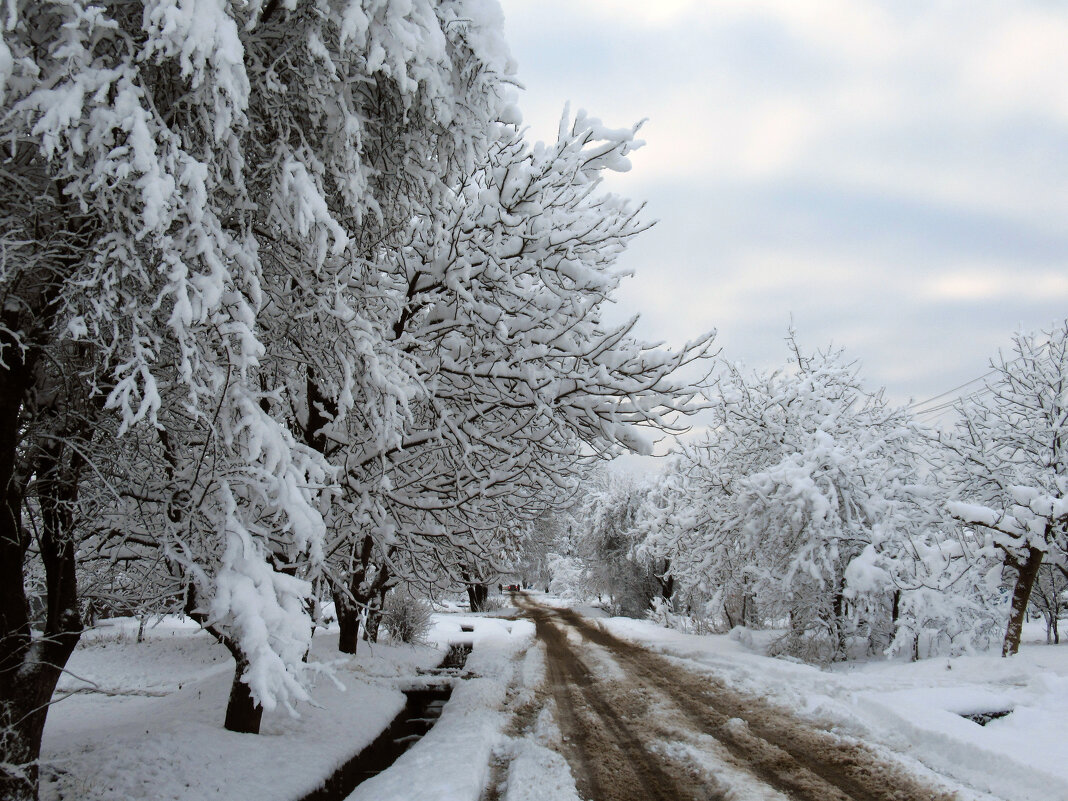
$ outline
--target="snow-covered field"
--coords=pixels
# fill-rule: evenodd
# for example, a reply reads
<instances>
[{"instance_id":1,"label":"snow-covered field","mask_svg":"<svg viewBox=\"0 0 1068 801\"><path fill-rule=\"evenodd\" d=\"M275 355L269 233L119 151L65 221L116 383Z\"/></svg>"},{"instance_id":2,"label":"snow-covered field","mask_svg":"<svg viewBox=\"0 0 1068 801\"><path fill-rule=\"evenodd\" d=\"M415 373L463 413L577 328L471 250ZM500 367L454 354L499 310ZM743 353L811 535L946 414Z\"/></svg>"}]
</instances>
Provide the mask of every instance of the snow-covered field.
<instances>
[{"instance_id":1,"label":"snow-covered field","mask_svg":"<svg viewBox=\"0 0 1068 801\"><path fill-rule=\"evenodd\" d=\"M325 631L316 638L315 659L333 662L340 687L324 676L313 693L317 706L303 706L297 719L280 710L266 714L261 736L227 733L221 725L233 667L226 651L192 625L171 618L148 630L145 643L136 643L136 621L110 621L86 635L72 659L49 716L43 752L43 801L215 798L296 801L381 731L405 704L401 689L423 682L416 670L438 664L448 643L471 642L475 648L439 723L389 770L359 787L352 798L358 801L476 801L491 781L504 801L576 799L567 764L555 749L559 739L551 702L534 692L545 678L544 650L534 642L534 625L525 620L448 613L437 615L428 646L361 645L359 656L337 658L335 632ZM1068 719L1068 646L1045 646L1040 626L1027 630L1021 654L1008 661L995 656L840 665L826 670L761 655L769 633L736 631L732 635L694 636L626 618L605 618L600 622L612 633L670 655L697 671L710 671L731 684L762 694L839 734L869 742L922 774L934 772L969 790L964 797L1035 801L1068 800L1068 741L1063 735L1063 721ZM1013 713L980 727L962 714L1009 710ZM516 713L529 718L519 729L512 724Z\"/></svg>"},{"instance_id":2,"label":"snow-covered field","mask_svg":"<svg viewBox=\"0 0 1068 801\"><path fill-rule=\"evenodd\" d=\"M70 662L47 722L42 755L42 801L116 801L226 798L235 801L295 801L318 786L326 776L376 737L405 705L401 689L426 682L416 671L439 664L449 643L473 642L467 670L482 677L462 682L433 732L404 757L397 773L419 773L420 799L475 799L486 781L490 751L507 719L499 709L512 676L512 665L531 642L534 627L526 622L450 614L439 616L426 646L360 644L357 657L340 656L336 650L336 630L317 635L312 659L334 663L336 681L322 676L312 695L317 706L302 705L298 719L281 710L265 713L261 735L234 734L221 728L234 665L226 650L194 625L172 618L147 631L145 642L136 643L136 620L107 621L86 635ZM378 789L358 797L378 799L412 797L411 776L365 783ZM461 625L474 627L473 633L461 632Z\"/></svg>"}]
</instances>

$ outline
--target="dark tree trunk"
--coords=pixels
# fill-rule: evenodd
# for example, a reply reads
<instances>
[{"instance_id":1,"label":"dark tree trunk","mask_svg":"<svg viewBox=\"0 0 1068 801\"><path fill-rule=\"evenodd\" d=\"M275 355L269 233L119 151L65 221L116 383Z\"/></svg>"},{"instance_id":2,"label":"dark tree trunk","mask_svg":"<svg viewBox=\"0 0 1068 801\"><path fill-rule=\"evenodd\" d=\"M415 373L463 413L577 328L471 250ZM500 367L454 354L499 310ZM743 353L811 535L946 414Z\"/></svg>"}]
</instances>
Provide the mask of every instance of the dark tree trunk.
<instances>
[{"instance_id":1,"label":"dark tree trunk","mask_svg":"<svg viewBox=\"0 0 1068 801\"><path fill-rule=\"evenodd\" d=\"M369 605L366 626L366 637L369 642L373 643L377 643L378 641L383 614L385 599L391 587L387 585L380 588L377 594L377 598Z\"/></svg>"},{"instance_id":2,"label":"dark tree trunk","mask_svg":"<svg viewBox=\"0 0 1068 801\"><path fill-rule=\"evenodd\" d=\"M831 629L832 642L835 654L833 658L837 660L846 658L846 646L844 634L845 629L844 621L848 608L844 593L844 576L838 579L838 587L833 597Z\"/></svg>"},{"instance_id":3,"label":"dark tree trunk","mask_svg":"<svg viewBox=\"0 0 1068 801\"><path fill-rule=\"evenodd\" d=\"M333 595L341 633L339 640L339 650L343 653L356 654L359 635L360 617L365 609L368 614L365 636L370 633L369 628L374 623L373 637L377 637L377 622L373 620L375 601L383 597L390 586L391 574L388 568L379 565L376 570L371 560L374 553L374 543L372 537L366 536L361 544L360 550L350 570L346 587L333 589ZM368 582L367 577L373 572L374 577Z\"/></svg>"},{"instance_id":4,"label":"dark tree trunk","mask_svg":"<svg viewBox=\"0 0 1068 801\"><path fill-rule=\"evenodd\" d=\"M32 682L22 667L27 664L41 663L31 657L32 639L29 620L29 606L24 587L24 562L29 542L29 531L22 526L22 506L26 475L19 475L18 466L19 424L23 399L28 386L28 368L19 363L17 345L0 329L0 346L12 364L0 373L0 725L11 734L0 739L0 798L34 799L37 793L37 766L44 715L38 720L30 711L48 700L52 687L37 687L41 677ZM26 772L25 780L16 773L20 767Z\"/></svg>"},{"instance_id":5,"label":"dark tree trunk","mask_svg":"<svg viewBox=\"0 0 1068 801\"><path fill-rule=\"evenodd\" d=\"M1002 650L1002 657L1014 656L1018 651L1028 603L1043 560L1043 552L1033 547L1028 549L1026 557L1014 565L1017 571L1017 578L1014 586L1010 608L1010 613Z\"/></svg>"},{"instance_id":6,"label":"dark tree trunk","mask_svg":"<svg viewBox=\"0 0 1068 801\"><path fill-rule=\"evenodd\" d=\"M670 570L671 564L669 560L664 560L664 564L663 569L660 574L656 576L658 582L660 586L661 596L664 601L670 602L673 596L675 587L675 577L672 575L667 575Z\"/></svg>"},{"instance_id":7,"label":"dark tree trunk","mask_svg":"<svg viewBox=\"0 0 1068 801\"><path fill-rule=\"evenodd\" d=\"M253 698L249 686L242 678L250 665L238 647L227 638L224 643L234 658L236 665L225 717L224 728L230 731L241 733L259 734L263 709Z\"/></svg>"},{"instance_id":8,"label":"dark tree trunk","mask_svg":"<svg viewBox=\"0 0 1068 801\"><path fill-rule=\"evenodd\" d=\"M334 590L332 594L335 602L335 609L340 629L338 648L341 653L356 654L360 627L360 611L347 592Z\"/></svg>"},{"instance_id":9,"label":"dark tree trunk","mask_svg":"<svg viewBox=\"0 0 1068 801\"><path fill-rule=\"evenodd\" d=\"M92 433L92 420L74 412L72 399L59 391L34 393L39 397L52 396L49 407L24 406L29 375L15 376L10 369L0 373L0 723L4 736L0 736L0 799L35 799L38 791L41 738L52 693L82 633L77 584L73 521L79 486ZM46 618L43 635L32 636L23 572L31 536L21 517L27 482L31 476L41 517L37 541L45 570ZM34 420L34 441L20 451L17 426L24 413Z\"/></svg>"},{"instance_id":10,"label":"dark tree trunk","mask_svg":"<svg viewBox=\"0 0 1068 801\"><path fill-rule=\"evenodd\" d=\"M472 583L467 585L467 591L469 598L470 610L473 612L480 612L485 611L486 601L488 597L488 585L479 583Z\"/></svg>"},{"instance_id":11,"label":"dark tree trunk","mask_svg":"<svg viewBox=\"0 0 1068 801\"><path fill-rule=\"evenodd\" d=\"M80 374L68 364L59 365L66 354L55 347L54 318L71 276L90 250L97 228L66 195L62 183L51 180L37 149L30 142L12 143L2 162L9 242L24 240L30 244L5 249L7 299L0 309L0 728L0 798L18 801L37 798L41 737L53 690L81 635L74 545L71 528L72 512L93 424L88 416L76 415L87 396ZM33 638L23 574L31 535L21 519L28 483L33 475L41 516L38 541L46 578L46 619L43 636Z\"/></svg>"},{"instance_id":12,"label":"dark tree trunk","mask_svg":"<svg viewBox=\"0 0 1068 801\"><path fill-rule=\"evenodd\" d=\"M235 661L235 671L225 715L224 728L231 731L258 734L262 715L262 708L253 700L248 683L241 681L249 666L249 662L236 641L208 623L206 613L198 607L196 587L191 583L186 587L185 613L199 623L222 644L226 647Z\"/></svg>"},{"instance_id":13,"label":"dark tree trunk","mask_svg":"<svg viewBox=\"0 0 1068 801\"><path fill-rule=\"evenodd\" d=\"M49 702L62 672L82 633L76 578L75 546L72 534L72 512L83 462L79 454L67 454L66 439L57 434L39 454L36 467L36 493L41 511L42 523L39 536L40 556L46 571L47 617L43 636L34 638L30 631L27 600L24 594L22 572L29 535L23 529L17 508L12 508L19 499L18 480L11 481L5 494L0 533L0 575L4 584L0 604L0 725L6 730L0 742L0 799L34 799L37 793L39 753Z\"/></svg>"}]
</instances>

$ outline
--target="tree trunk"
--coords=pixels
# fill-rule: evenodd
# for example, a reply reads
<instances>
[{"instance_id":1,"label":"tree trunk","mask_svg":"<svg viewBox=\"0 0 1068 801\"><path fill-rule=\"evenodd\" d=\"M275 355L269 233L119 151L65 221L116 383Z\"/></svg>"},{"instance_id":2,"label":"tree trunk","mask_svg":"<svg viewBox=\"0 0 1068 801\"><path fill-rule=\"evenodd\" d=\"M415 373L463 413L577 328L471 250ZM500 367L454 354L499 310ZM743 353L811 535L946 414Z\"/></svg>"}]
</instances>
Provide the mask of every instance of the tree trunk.
<instances>
[{"instance_id":1,"label":"tree trunk","mask_svg":"<svg viewBox=\"0 0 1068 801\"><path fill-rule=\"evenodd\" d=\"M366 636L368 641L377 644L383 615L385 597L391 588L390 586L383 586L378 592L376 601L369 606L366 627Z\"/></svg>"},{"instance_id":2,"label":"tree trunk","mask_svg":"<svg viewBox=\"0 0 1068 801\"><path fill-rule=\"evenodd\" d=\"M258 734L262 715L262 708L253 700L248 683L241 681L249 666L249 662L236 641L208 623L206 613L197 606L197 593L195 584L189 583L186 588L186 596L184 610L189 617L196 621L230 652L235 661L235 671L227 706L224 723L224 728L231 731Z\"/></svg>"},{"instance_id":3,"label":"tree trunk","mask_svg":"<svg viewBox=\"0 0 1068 801\"><path fill-rule=\"evenodd\" d=\"M470 583L467 587L471 612L480 612L485 611L485 607L488 596L488 586L480 583Z\"/></svg>"},{"instance_id":4,"label":"tree trunk","mask_svg":"<svg viewBox=\"0 0 1068 801\"><path fill-rule=\"evenodd\" d=\"M28 410L38 428L31 447L19 442L18 425L21 418L25 424L23 400L28 387L13 378L11 370L0 372L0 799L36 799L38 790L41 739L50 701L63 669L82 634L77 587L73 513L92 429L92 421L83 416L58 417L56 408ZM38 539L41 560L45 568L46 618L43 635L35 637L31 631L28 599L25 594L24 569L30 534L21 517L27 479L35 475L34 491L40 512Z\"/></svg>"},{"instance_id":5,"label":"tree trunk","mask_svg":"<svg viewBox=\"0 0 1068 801\"><path fill-rule=\"evenodd\" d=\"M335 609L340 629L338 648L340 652L348 654L356 654L360 627L360 609L353 601L347 592L335 590L331 593L335 603Z\"/></svg>"},{"instance_id":6,"label":"tree trunk","mask_svg":"<svg viewBox=\"0 0 1068 801\"><path fill-rule=\"evenodd\" d=\"M225 717L224 728L232 732L258 734L260 730L263 708L254 701L248 684L241 680L250 665L240 650L233 642L227 639L224 643L235 659L236 665Z\"/></svg>"},{"instance_id":7,"label":"tree trunk","mask_svg":"<svg viewBox=\"0 0 1068 801\"><path fill-rule=\"evenodd\" d=\"M347 586L334 588L332 592L341 631L339 650L343 653L355 654L359 635L360 616L364 610L371 612L371 601L380 595L383 597L390 586L391 573L387 565L394 549L389 550L381 561L384 564L376 565L372 558L375 554L374 540L366 535L360 544L359 551L352 554L348 569ZM372 623L369 615L366 626ZM373 578L369 582L367 577L373 574ZM373 635L377 636L377 627Z\"/></svg>"},{"instance_id":8,"label":"tree trunk","mask_svg":"<svg viewBox=\"0 0 1068 801\"><path fill-rule=\"evenodd\" d=\"M673 596L675 587L675 579L674 575L668 575L665 580L664 576L671 568L670 560L664 560L664 568L660 575L656 577L661 589L661 596L664 601L670 602Z\"/></svg>"},{"instance_id":9,"label":"tree trunk","mask_svg":"<svg viewBox=\"0 0 1068 801\"><path fill-rule=\"evenodd\" d=\"M835 654L835 661L846 657L846 647L844 633L844 620L847 610L844 594L844 579L842 579L834 596L832 607L833 618L831 622L831 633Z\"/></svg>"},{"instance_id":10,"label":"tree trunk","mask_svg":"<svg viewBox=\"0 0 1068 801\"><path fill-rule=\"evenodd\" d=\"M367 615L365 625L365 638L368 642L373 644L378 642L378 639L382 616L381 602L378 598L369 600L367 608Z\"/></svg>"},{"instance_id":11,"label":"tree trunk","mask_svg":"<svg viewBox=\"0 0 1068 801\"><path fill-rule=\"evenodd\" d=\"M1027 556L1015 565L1017 572L1010 608L1010 614L1002 649L1002 657L1014 656L1018 651L1028 604L1043 558L1043 552L1033 547L1028 550Z\"/></svg>"},{"instance_id":12,"label":"tree trunk","mask_svg":"<svg viewBox=\"0 0 1068 801\"><path fill-rule=\"evenodd\" d=\"M12 144L3 168L13 180L5 182L6 240L48 244L5 247L5 302L0 309L0 799L19 801L37 798L41 739L50 701L59 678L81 635L72 522L82 469L95 424L86 385L74 363L65 361L65 355L86 356L76 347L66 354L54 342L53 327L67 281L89 252L96 232L95 221L80 214L76 203L65 195L63 183L52 180L33 143ZM21 518L31 476L41 516L37 537L46 580L46 619L43 636L32 636L24 572L31 534Z\"/></svg>"}]
</instances>

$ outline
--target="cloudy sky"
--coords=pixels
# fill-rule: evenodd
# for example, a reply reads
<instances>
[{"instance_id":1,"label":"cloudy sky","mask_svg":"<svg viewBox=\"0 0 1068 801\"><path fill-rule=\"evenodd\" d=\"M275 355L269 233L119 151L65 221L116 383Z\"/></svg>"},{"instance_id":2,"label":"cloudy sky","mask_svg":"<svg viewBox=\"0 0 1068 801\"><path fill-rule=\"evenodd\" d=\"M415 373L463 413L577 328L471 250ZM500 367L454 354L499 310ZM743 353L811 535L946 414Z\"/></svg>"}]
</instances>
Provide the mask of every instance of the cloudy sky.
<instances>
[{"instance_id":1,"label":"cloudy sky","mask_svg":"<svg viewBox=\"0 0 1068 801\"><path fill-rule=\"evenodd\" d=\"M1068 313L1068 5L1052 1L929 0L502 0L511 50L518 63L525 121L536 138L551 137L566 100L617 127L648 117L632 172L612 182L612 189L645 201L658 224L635 241L623 264L636 273L621 296L622 309L642 313L642 335L677 343L713 327L725 355L756 367L772 367L787 358L783 338L791 317L806 349L838 344L859 360L871 387L885 386L893 400L923 400L985 373L987 359L1019 328L1040 329Z\"/></svg>"}]
</instances>

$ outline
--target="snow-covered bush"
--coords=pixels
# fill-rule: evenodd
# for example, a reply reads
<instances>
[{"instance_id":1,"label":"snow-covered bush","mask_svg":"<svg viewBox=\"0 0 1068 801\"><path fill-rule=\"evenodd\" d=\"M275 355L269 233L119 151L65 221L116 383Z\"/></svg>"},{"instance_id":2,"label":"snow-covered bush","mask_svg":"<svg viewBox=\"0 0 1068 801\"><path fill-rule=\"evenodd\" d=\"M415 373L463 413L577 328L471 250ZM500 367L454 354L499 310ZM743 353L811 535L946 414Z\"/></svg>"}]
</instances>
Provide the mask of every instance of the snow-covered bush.
<instances>
[{"instance_id":1,"label":"snow-covered bush","mask_svg":"<svg viewBox=\"0 0 1068 801\"><path fill-rule=\"evenodd\" d=\"M395 590L387 595L382 611L382 622L390 634L392 640L405 643L423 643L432 625L433 607L426 601L416 597L404 590Z\"/></svg>"}]
</instances>

